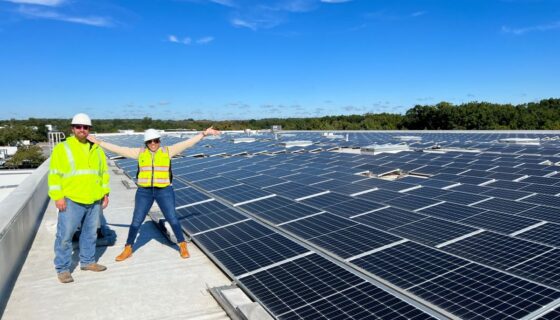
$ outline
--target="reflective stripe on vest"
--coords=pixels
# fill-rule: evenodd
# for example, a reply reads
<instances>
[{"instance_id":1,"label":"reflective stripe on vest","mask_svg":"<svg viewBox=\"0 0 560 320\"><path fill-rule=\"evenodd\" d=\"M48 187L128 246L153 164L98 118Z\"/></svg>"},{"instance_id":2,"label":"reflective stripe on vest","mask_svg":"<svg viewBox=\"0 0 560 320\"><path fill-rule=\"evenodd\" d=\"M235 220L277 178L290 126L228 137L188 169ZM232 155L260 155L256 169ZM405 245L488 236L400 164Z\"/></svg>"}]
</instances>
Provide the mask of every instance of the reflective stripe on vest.
<instances>
[{"instance_id":1,"label":"reflective stripe on vest","mask_svg":"<svg viewBox=\"0 0 560 320\"><path fill-rule=\"evenodd\" d=\"M164 148L160 148L153 153L147 148L142 151L138 159L138 167L137 184L142 187L165 187L170 185L171 183L170 162L169 151L167 147Z\"/></svg>"},{"instance_id":2,"label":"reflective stripe on vest","mask_svg":"<svg viewBox=\"0 0 560 320\"><path fill-rule=\"evenodd\" d=\"M102 159L99 147L97 150L99 162L99 170L91 169L86 169L76 170L74 158L69 145L66 140L63 144L64 145L70 167L70 172L64 173L57 171L56 174L60 174L64 178L68 178L81 175L99 175L100 177L103 175L103 171L101 171L102 165ZM89 153L88 156L89 158Z\"/></svg>"}]
</instances>

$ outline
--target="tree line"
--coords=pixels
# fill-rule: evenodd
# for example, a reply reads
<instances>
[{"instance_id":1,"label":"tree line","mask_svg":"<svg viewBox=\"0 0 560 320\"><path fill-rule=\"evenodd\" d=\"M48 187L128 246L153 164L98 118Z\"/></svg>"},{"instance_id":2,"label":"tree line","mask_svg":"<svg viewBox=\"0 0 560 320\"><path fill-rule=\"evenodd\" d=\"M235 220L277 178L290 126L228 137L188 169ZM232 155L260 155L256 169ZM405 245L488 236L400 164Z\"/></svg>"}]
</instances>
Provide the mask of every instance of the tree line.
<instances>
[{"instance_id":1,"label":"tree line","mask_svg":"<svg viewBox=\"0 0 560 320\"><path fill-rule=\"evenodd\" d=\"M560 99L551 98L539 101L516 105L484 102L471 102L455 105L444 101L434 105L417 105L407 111L404 115L387 113L355 115L343 115L302 118L277 118L217 121L188 119L180 120L162 120L145 117L141 119L93 119L94 131L107 133L116 132L120 129L131 129L139 132L149 128L172 130L201 130L211 125L221 130L268 129L273 125L281 125L283 130L459 130L502 130L545 130L560 129ZM26 120L0 120L0 141L0 145L14 145L18 140L46 141L47 137L46 124L50 124L69 135L70 131L70 119L48 119L30 118Z\"/></svg>"}]
</instances>

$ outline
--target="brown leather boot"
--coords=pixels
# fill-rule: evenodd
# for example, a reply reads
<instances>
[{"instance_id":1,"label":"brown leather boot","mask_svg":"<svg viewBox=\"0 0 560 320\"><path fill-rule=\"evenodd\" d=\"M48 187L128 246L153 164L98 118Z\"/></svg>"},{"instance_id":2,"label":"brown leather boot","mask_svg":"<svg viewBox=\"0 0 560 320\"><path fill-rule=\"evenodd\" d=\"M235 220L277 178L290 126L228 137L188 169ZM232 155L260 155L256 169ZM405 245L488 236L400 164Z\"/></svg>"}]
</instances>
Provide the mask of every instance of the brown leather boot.
<instances>
[{"instance_id":1,"label":"brown leather boot","mask_svg":"<svg viewBox=\"0 0 560 320\"><path fill-rule=\"evenodd\" d=\"M92 263L90 264L82 267L79 269L86 271L90 271L99 272L104 271L107 269L106 266L101 265L97 263Z\"/></svg>"},{"instance_id":2,"label":"brown leather boot","mask_svg":"<svg viewBox=\"0 0 560 320\"><path fill-rule=\"evenodd\" d=\"M125 245L125 247L121 254L116 257L115 259L117 262L122 261L132 256L132 246L130 245Z\"/></svg>"},{"instance_id":3,"label":"brown leather boot","mask_svg":"<svg viewBox=\"0 0 560 320\"><path fill-rule=\"evenodd\" d=\"M187 244L184 240L183 242L178 243L180 251L180 257L184 259L189 258L189 256L190 256L187 248Z\"/></svg>"},{"instance_id":4,"label":"brown leather boot","mask_svg":"<svg viewBox=\"0 0 560 320\"><path fill-rule=\"evenodd\" d=\"M58 273L58 280L62 283L69 283L74 281L72 277L70 272L67 271L65 272Z\"/></svg>"}]
</instances>

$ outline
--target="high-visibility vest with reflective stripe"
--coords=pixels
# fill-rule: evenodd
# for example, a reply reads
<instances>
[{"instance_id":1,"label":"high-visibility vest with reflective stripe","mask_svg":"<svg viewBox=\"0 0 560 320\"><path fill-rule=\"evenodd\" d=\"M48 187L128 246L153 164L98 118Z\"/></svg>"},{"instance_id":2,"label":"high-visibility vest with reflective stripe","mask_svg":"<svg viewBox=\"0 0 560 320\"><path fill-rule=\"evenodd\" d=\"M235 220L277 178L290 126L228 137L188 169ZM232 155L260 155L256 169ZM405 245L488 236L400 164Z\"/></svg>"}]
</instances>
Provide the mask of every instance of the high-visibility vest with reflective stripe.
<instances>
[{"instance_id":1,"label":"high-visibility vest with reflective stripe","mask_svg":"<svg viewBox=\"0 0 560 320\"><path fill-rule=\"evenodd\" d=\"M55 147L51 156L48 180L49 188L49 196L54 200L58 200L65 197L70 199L75 202L83 204L91 204L101 199L104 195L109 193L109 175L105 155L102 149L98 145L93 145L86 151L75 137L70 137L64 142L60 143Z\"/></svg>"},{"instance_id":2,"label":"high-visibility vest with reflective stripe","mask_svg":"<svg viewBox=\"0 0 560 320\"><path fill-rule=\"evenodd\" d=\"M138 160L138 165L137 184L142 187L168 187L171 183L170 160L168 147L160 148L155 152L151 152L147 147L140 154Z\"/></svg>"}]
</instances>

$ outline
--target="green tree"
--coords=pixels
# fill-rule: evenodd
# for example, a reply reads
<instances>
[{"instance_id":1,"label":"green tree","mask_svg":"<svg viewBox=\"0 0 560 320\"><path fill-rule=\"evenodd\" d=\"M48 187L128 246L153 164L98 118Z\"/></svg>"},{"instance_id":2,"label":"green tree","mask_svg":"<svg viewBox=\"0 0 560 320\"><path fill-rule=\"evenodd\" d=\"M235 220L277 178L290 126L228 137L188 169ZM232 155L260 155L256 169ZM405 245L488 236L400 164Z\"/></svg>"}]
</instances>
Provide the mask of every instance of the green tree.
<instances>
[{"instance_id":1,"label":"green tree","mask_svg":"<svg viewBox=\"0 0 560 320\"><path fill-rule=\"evenodd\" d=\"M7 160L4 166L8 168L16 169L17 168L36 168L44 162L45 158L43 154L41 149L37 146L24 146L18 148L17 152L11 158Z\"/></svg>"}]
</instances>

